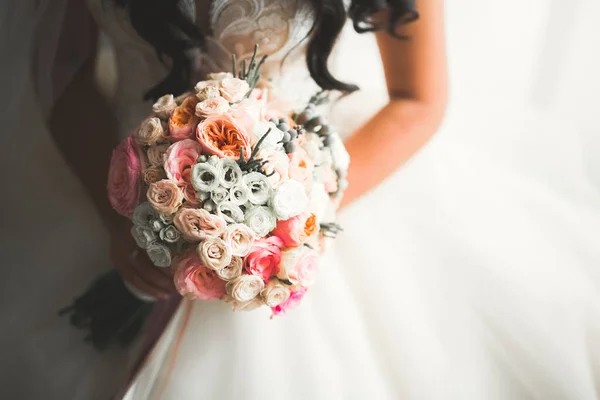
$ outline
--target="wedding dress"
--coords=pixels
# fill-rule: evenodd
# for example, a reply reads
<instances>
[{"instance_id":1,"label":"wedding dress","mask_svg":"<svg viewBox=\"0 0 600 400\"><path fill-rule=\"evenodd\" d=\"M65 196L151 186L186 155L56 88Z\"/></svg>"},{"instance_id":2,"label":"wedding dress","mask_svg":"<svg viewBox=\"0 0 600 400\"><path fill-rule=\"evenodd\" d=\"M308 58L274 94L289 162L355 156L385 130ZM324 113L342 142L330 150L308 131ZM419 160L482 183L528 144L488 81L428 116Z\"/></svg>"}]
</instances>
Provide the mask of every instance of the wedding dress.
<instances>
[{"instance_id":1,"label":"wedding dress","mask_svg":"<svg viewBox=\"0 0 600 400\"><path fill-rule=\"evenodd\" d=\"M569 98L596 100L597 84L575 91L576 73L566 76L563 71L595 72L597 63L584 45L570 47L570 56L587 60L583 67L550 62L565 59L551 50L540 55L544 72L553 65L552 74L536 76L537 60L531 46L542 47L545 18L556 25L545 0L501 2L465 0L448 5L450 64L454 89L446 123L433 140L399 171L339 215L345 230L324 258L318 280L299 308L271 321L268 312L233 313L223 302L183 302L127 391L127 400L178 399L398 399L517 400L526 399L597 400L600 390L600 197L592 182L590 156L598 142L586 134L594 105L569 108ZM313 94L299 44L307 31L307 15L291 1L245 0L215 0L211 14L212 33L207 53L198 58L199 69L227 68L231 51L246 53L249 44L257 41L273 55L263 73L270 83L299 98ZM49 219L60 236L54 243L50 231L45 242L57 247L67 238L73 249L85 245L78 260L72 251L57 254L49 247L18 253L9 261L32 267L50 259L73 277L58 285L46 280L63 305L86 283L83 261L106 262L106 245L95 246L99 225L80 190L52 193L50 181L41 179L48 186L46 203L67 204L54 215L35 213ZM141 102L142 94L167 73L150 47L137 36L124 13L100 0L87 0L90 8L115 45L118 79L113 99L125 136L147 113L151 104ZM364 90L337 103L331 117L342 133L348 134L387 101L376 48L370 35L357 36L346 29L331 61L337 77L359 83ZM59 353L69 346L50 347L54 343L77 342L78 333L59 320L65 329L42 330L32 322L26 341L28 359L46 357L36 364L47 366L48 376L40 375L37 383L49 381L55 368L85 369L84 356L68 364ZM596 4L576 2L578 6L560 26L578 26L570 38L582 38L594 31ZM99 386L75 384L63 370L62 380L53 383L53 388L73 384L72 398L90 399L101 393L104 376L96 376ZM40 154L53 146L41 146L30 155L39 176L47 177ZM505 28L518 7L523 14L514 33ZM85 225L90 241L77 235ZM3 215L3 221L19 222L16 216ZM188 1L190 15L201 13ZM508 57L500 66L497 52ZM26 211L15 202L13 210ZM472 35L473 27L485 33ZM291 51L282 68L279 63Z\"/></svg>"}]
</instances>

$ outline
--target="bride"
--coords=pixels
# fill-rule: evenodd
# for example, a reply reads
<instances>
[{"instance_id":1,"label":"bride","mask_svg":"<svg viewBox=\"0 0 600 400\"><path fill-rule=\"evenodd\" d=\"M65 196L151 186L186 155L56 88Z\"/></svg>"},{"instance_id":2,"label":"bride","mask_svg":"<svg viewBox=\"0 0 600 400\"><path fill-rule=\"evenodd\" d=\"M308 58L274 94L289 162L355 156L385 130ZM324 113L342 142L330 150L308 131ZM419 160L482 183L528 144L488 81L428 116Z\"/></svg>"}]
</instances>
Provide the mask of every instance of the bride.
<instances>
[{"instance_id":1,"label":"bride","mask_svg":"<svg viewBox=\"0 0 600 400\"><path fill-rule=\"evenodd\" d=\"M425 173L414 194L401 188L408 178L396 173L437 131L444 116L447 94L442 0L352 0L348 16L358 31L375 31L389 100L368 120L361 119L379 103L375 98L344 99L333 106L332 117L347 138L346 144L352 160L341 220L346 232L324 260L320 278L300 308L272 321L262 312L233 313L221 302L190 302L183 299L150 352L143 357L120 397L127 399L475 399L594 399L598 389L599 349L592 337L599 329L600 313L590 300L599 300L598 291L583 283L583 268L596 253L555 246L554 236L523 220L528 212L510 201L511 180L491 166L485 170L487 180L471 180L480 190L475 201L460 203L471 191L460 176L473 170L448 163L433 179ZM195 0L88 0L89 9L99 27L110 35L115 48L118 80L112 108L93 86L93 58L83 65L54 107L50 125L55 141L91 196L111 235L111 260L135 292L165 300L174 294L170 277L156 271L135 249L126 224L108 206L104 185L110 151L118 141L114 131L124 136L147 114L153 100L163 94L183 92L207 72L227 70L233 53L242 61L257 42L270 59L263 69L263 83L290 105L322 89L350 93L357 87L337 79L364 56L356 52L344 62L334 45L347 19L343 0ZM477 157L455 144L446 149L458 158ZM467 210L481 217L465 223L459 216ZM356 75L358 85L370 85L371 74ZM488 239L475 230L506 232ZM445 203L437 202L438 196L448 196ZM455 204L456 214L444 209ZM429 206L429 216L419 211ZM489 205L484 212L479 201Z\"/></svg>"}]
</instances>

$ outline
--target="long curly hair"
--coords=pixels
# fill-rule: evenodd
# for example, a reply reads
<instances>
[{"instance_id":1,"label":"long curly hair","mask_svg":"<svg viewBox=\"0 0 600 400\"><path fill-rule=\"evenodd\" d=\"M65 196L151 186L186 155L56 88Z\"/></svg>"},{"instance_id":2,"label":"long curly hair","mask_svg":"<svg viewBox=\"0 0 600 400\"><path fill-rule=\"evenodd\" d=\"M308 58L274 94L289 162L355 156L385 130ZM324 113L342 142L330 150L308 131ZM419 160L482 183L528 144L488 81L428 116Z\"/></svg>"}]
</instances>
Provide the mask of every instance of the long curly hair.
<instances>
[{"instance_id":1,"label":"long curly hair","mask_svg":"<svg viewBox=\"0 0 600 400\"><path fill-rule=\"evenodd\" d=\"M342 82L336 79L328 69L328 60L334 45L347 19L351 18L355 30L360 33L385 30L396 37L396 28L400 25L416 20L418 16L414 0L351 0L349 8L345 7L345 0L295 0L307 2L312 8L314 23L307 37L308 43L306 54L307 67L314 81L324 90L336 90L349 93L359 89L356 85ZM183 11L179 0L109 0L127 10L133 27L141 37L154 47L160 60L167 63L165 57L169 59L170 71L167 76L144 95L144 99L156 99L166 93L180 94L189 89L191 77L191 62L188 55L190 50L196 48L202 49L204 45L204 33ZM375 15L387 9L388 20L376 23Z\"/></svg>"}]
</instances>

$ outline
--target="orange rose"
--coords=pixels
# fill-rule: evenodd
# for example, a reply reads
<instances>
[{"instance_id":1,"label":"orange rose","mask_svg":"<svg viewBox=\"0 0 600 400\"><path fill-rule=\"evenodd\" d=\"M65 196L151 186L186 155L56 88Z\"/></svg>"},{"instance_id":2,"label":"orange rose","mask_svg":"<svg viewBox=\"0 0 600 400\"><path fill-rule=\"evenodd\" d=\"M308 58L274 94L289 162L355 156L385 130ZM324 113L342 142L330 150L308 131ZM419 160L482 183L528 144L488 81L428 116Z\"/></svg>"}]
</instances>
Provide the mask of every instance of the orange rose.
<instances>
[{"instance_id":1,"label":"orange rose","mask_svg":"<svg viewBox=\"0 0 600 400\"><path fill-rule=\"evenodd\" d=\"M182 104L173 111L169 120L169 138L173 141L178 141L191 138L193 137L194 129L199 120L195 113L195 108L199 100L196 96L190 96L184 100Z\"/></svg>"},{"instance_id":2,"label":"orange rose","mask_svg":"<svg viewBox=\"0 0 600 400\"><path fill-rule=\"evenodd\" d=\"M248 158L251 152L250 140L247 133L239 126L235 122L229 115L215 115L207 118L198 125L196 132L197 140L202 146L204 152L222 157L230 157L237 160L240 157L242 147L246 158Z\"/></svg>"}]
</instances>

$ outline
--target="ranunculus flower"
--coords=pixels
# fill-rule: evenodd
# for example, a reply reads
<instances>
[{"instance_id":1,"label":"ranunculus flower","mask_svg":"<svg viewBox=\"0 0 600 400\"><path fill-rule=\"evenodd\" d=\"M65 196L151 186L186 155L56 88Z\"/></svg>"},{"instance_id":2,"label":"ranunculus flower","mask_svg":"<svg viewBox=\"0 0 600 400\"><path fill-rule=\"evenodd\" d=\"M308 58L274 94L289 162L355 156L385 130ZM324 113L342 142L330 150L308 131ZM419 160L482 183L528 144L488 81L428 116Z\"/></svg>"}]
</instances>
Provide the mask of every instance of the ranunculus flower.
<instances>
[{"instance_id":1,"label":"ranunculus flower","mask_svg":"<svg viewBox=\"0 0 600 400\"><path fill-rule=\"evenodd\" d=\"M249 195L250 191L243 183L239 183L230 189L230 201L234 204L240 206L245 205L249 200Z\"/></svg>"},{"instance_id":2,"label":"ranunculus flower","mask_svg":"<svg viewBox=\"0 0 600 400\"><path fill-rule=\"evenodd\" d=\"M259 295L264 287L264 282L260 277L252 275L242 275L227 283L226 288L228 294L236 300L242 302L250 301Z\"/></svg>"},{"instance_id":3,"label":"ranunculus flower","mask_svg":"<svg viewBox=\"0 0 600 400\"><path fill-rule=\"evenodd\" d=\"M263 205L267 203L271 197L272 193L272 188L271 184L269 180L264 174L257 172L252 172L243 176L243 181L245 185L249 190L249 200L252 204L257 205Z\"/></svg>"},{"instance_id":4,"label":"ranunculus flower","mask_svg":"<svg viewBox=\"0 0 600 400\"><path fill-rule=\"evenodd\" d=\"M219 89L222 97L229 102L234 103L242 100L249 91L250 87L246 81L238 78L232 77L228 77L221 80L219 84Z\"/></svg>"},{"instance_id":5,"label":"ranunculus flower","mask_svg":"<svg viewBox=\"0 0 600 400\"><path fill-rule=\"evenodd\" d=\"M290 160L289 171L289 177L294 180L305 183L311 180L314 166L314 163L303 148L299 148L292 153L288 154Z\"/></svg>"},{"instance_id":6,"label":"ranunculus flower","mask_svg":"<svg viewBox=\"0 0 600 400\"><path fill-rule=\"evenodd\" d=\"M149 167L143 171L143 178L144 182L148 185L150 185L163 179L167 177L163 169L159 167Z\"/></svg>"},{"instance_id":7,"label":"ranunculus flower","mask_svg":"<svg viewBox=\"0 0 600 400\"><path fill-rule=\"evenodd\" d=\"M281 259L281 249L284 245L281 239L275 236L256 241L255 242L245 259L245 268L248 273L254 275L261 277L264 281L268 281L272 277L279 273L279 266Z\"/></svg>"},{"instance_id":8,"label":"ranunculus flower","mask_svg":"<svg viewBox=\"0 0 600 400\"><path fill-rule=\"evenodd\" d=\"M199 102L196 106L195 112L197 117L204 118L213 115L218 115L225 114L229 109L229 102L221 97L217 97L213 98L207 98L206 100Z\"/></svg>"},{"instance_id":9,"label":"ranunculus flower","mask_svg":"<svg viewBox=\"0 0 600 400\"><path fill-rule=\"evenodd\" d=\"M143 121L138 129L134 134L134 138L138 144L145 146L149 146L153 145L160 140L164 138L164 129L161 122L159 118L155 117L150 117Z\"/></svg>"},{"instance_id":10,"label":"ranunculus flower","mask_svg":"<svg viewBox=\"0 0 600 400\"><path fill-rule=\"evenodd\" d=\"M237 185L242 182L243 174L241 169L235 160L228 158L218 160L217 167L219 177L220 185L226 188L231 188Z\"/></svg>"},{"instance_id":11,"label":"ranunculus flower","mask_svg":"<svg viewBox=\"0 0 600 400\"><path fill-rule=\"evenodd\" d=\"M273 315L281 315L297 306L302 300L307 292L306 288L301 287L291 291L289 298L284 302L277 306L272 308Z\"/></svg>"},{"instance_id":12,"label":"ranunculus flower","mask_svg":"<svg viewBox=\"0 0 600 400\"><path fill-rule=\"evenodd\" d=\"M273 231L272 234L282 239L286 247L296 247L308 242L308 240L318 232L317 219L315 214L308 213L304 213L295 217L282 221L278 221L276 227Z\"/></svg>"},{"instance_id":13,"label":"ranunculus flower","mask_svg":"<svg viewBox=\"0 0 600 400\"><path fill-rule=\"evenodd\" d=\"M263 237L269 234L276 226L277 221L275 216L270 208L262 206L255 206L246 211L244 222L247 226L255 233L257 237Z\"/></svg>"},{"instance_id":14,"label":"ranunculus flower","mask_svg":"<svg viewBox=\"0 0 600 400\"><path fill-rule=\"evenodd\" d=\"M225 221L220 217L211 213L204 209L182 208L176 213L174 220L175 225L183 235L185 239L193 242L197 242L203 240L213 237L218 237L224 232L227 225Z\"/></svg>"},{"instance_id":15,"label":"ranunculus flower","mask_svg":"<svg viewBox=\"0 0 600 400\"><path fill-rule=\"evenodd\" d=\"M257 157L267 163L263 166L263 170L274 188L277 188L280 183L289 179L289 167L290 161L288 157L284 152L279 151L259 150Z\"/></svg>"},{"instance_id":16,"label":"ranunculus flower","mask_svg":"<svg viewBox=\"0 0 600 400\"><path fill-rule=\"evenodd\" d=\"M168 94L159 98L156 102L152 107L153 112L160 118L164 119L168 119L173 111L177 106L173 95Z\"/></svg>"},{"instance_id":17,"label":"ranunculus flower","mask_svg":"<svg viewBox=\"0 0 600 400\"><path fill-rule=\"evenodd\" d=\"M249 227L243 224L232 224L227 226L223 238L230 248L232 253L234 256L245 257L250 251L255 239L254 234Z\"/></svg>"},{"instance_id":18,"label":"ranunculus flower","mask_svg":"<svg viewBox=\"0 0 600 400\"><path fill-rule=\"evenodd\" d=\"M191 182L193 186L197 191L205 193L209 193L218 188L220 182L218 169L213 165L207 162L200 162L192 167L191 176Z\"/></svg>"},{"instance_id":19,"label":"ranunculus flower","mask_svg":"<svg viewBox=\"0 0 600 400\"><path fill-rule=\"evenodd\" d=\"M179 241L181 237L181 233L176 227L172 225L168 225L161 230L159 234L160 239L165 242L170 243L175 243Z\"/></svg>"},{"instance_id":20,"label":"ranunculus flower","mask_svg":"<svg viewBox=\"0 0 600 400\"><path fill-rule=\"evenodd\" d=\"M146 249L148 256L154 265L161 268L166 268L171 265L172 257L170 250L167 246L161 243L153 242L148 245Z\"/></svg>"},{"instance_id":21,"label":"ranunculus flower","mask_svg":"<svg viewBox=\"0 0 600 400\"><path fill-rule=\"evenodd\" d=\"M233 256L229 264L222 268L216 271L218 276L225 281L229 281L238 277L242 274L243 268L243 261L241 257L237 257Z\"/></svg>"},{"instance_id":22,"label":"ranunculus flower","mask_svg":"<svg viewBox=\"0 0 600 400\"><path fill-rule=\"evenodd\" d=\"M309 203L309 200L304 187L300 182L294 180L290 180L281 184L277 189L271 200L270 204L275 214L279 220L286 220L296 216L303 212L307 207Z\"/></svg>"},{"instance_id":23,"label":"ranunculus flower","mask_svg":"<svg viewBox=\"0 0 600 400\"><path fill-rule=\"evenodd\" d=\"M133 137L129 137L121 142L113 152L111 160L108 178L108 196L112 207L119 213L124 216L131 217L135 208L139 203L141 187L141 178L142 164L138 155L138 150Z\"/></svg>"},{"instance_id":24,"label":"ranunculus flower","mask_svg":"<svg viewBox=\"0 0 600 400\"><path fill-rule=\"evenodd\" d=\"M196 253L191 251L176 261L176 267L174 275L174 282L177 289L180 294L191 299L210 300L215 299L219 299L226 294L226 282L222 280L217 276L216 272L205 267Z\"/></svg>"},{"instance_id":25,"label":"ranunculus flower","mask_svg":"<svg viewBox=\"0 0 600 400\"><path fill-rule=\"evenodd\" d=\"M191 169L197 162L198 157L201 153L201 146L193 140L187 139L175 143L169 147L166 153L164 167L168 178L174 181L180 186L184 186L191 183L190 177Z\"/></svg>"},{"instance_id":26,"label":"ranunculus flower","mask_svg":"<svg viewBox=\"0 0 600 400\"><path fill-rule=\"evenodd\" d=\"M202 241L198 246L197 250L201 260L206 267L217 271L222 269L230 264L232 259L231 249L228 247L227 243L220 238L215 237L211 237Z\"/></svg>"},{"instance_id":27,"label":"ranunculus flower","mask_svg":"<svg viewBox=\"0 0 600 400\"><path fill-rule=\"evenodd\" d=\"M170 146L167 144L163 144L161 145L151 146L147 151L147 155L150 165L154 167L163 167L165 160L165 154Z\"/></svg>"},{"instance_id":28,"label":"ranunculus flower","mask_svg":"<svg viewBox=\"0 0 600 400\"><path fill-rule=\"evenodd\" d=\"M230 115L214 115L207 118L199 124L196 131L196 135L198 142L202 145L202 149L207 153L216 155L221 158L230 157L236 160L240 159L241 148L244 149L245 158L249 158L251 151L250 140L246 132L240 128Z\"/></svg>"},{"instance_id":29,"label":"ranunculus flower","mask_svg":"<svg viewBox=\"0 0 600 400\"><path fill-rule=\"evenodd\" d=\"M148 201L157 212L168 215L174 214L181 206L183 201L183 193L176 183L168 179L165 179L151 184L147 192Z\"/></svg>"},{"instance_id":30,"label":"ranunculus flower","mask_svg":"<svg viewBox=\"0 0 600 400\"><path fill-rule=\"evenodd\" d=\"M173 141L179 141L192 138L194 136L194 132L199 120L195 113L195 108L199 100L196 96L189 96L184 100L182 104L175 109L172 113L169 120L169 134L168 138Z\"/></svg>"},{"instance_id":31,"label":"ranunculus flower","mask_svg":"<svg viewBox=\"0 0 600 400\"><path fill-rule=\"evenodd\" d=\"M287 285L282 284L278 279L271 279L266 285L264 289L262 290L261 295L265 302L268 307L275 307L283 303L288 299L290 295L290 291Z\"/></svg>"},{"instance_id":32,"label":"ranunculus flower","mask_svg":"<svg viewBox=\"0 0 600 400\"><path fill-rule=\"evenodd\" d=\"M311 286L314 282L318 266L318 254L313 250L305 246L300 246L302 247L291 248L281 252L281 262L279 266L279 272L276 276L283 280L287 280L293 283L306 287Z\"/></svg>"}]
</instances>

